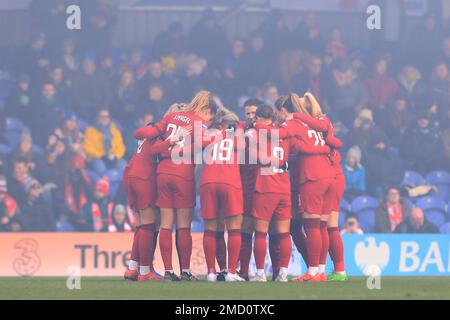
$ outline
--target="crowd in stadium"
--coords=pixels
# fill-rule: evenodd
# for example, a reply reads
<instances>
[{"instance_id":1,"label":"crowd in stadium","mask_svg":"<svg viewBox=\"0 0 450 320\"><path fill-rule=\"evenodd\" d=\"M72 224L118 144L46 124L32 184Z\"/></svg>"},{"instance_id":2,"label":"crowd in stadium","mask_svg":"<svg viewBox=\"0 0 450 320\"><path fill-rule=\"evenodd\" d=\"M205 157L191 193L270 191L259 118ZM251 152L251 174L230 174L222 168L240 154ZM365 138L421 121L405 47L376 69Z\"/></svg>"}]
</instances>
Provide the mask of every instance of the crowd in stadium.
<instances>
[{"instance_id":1,"label":"crowd in stadium","mask_svg":"<svg viewBox=\"0 0 450 320\"><path fill-rule=\"evenodd\" d=\"M344 142L343 167L347 184L342 210L346 218L341 223L344 233L380 232L423 233L449 232L450 168L450 33L442 33L435 15L424 17L420 27L409 35L401 50L394 44L373 43L371 49L349 48L343 39L352 31L335 27L328 34L321 31L320 20L313 12L307 13L297 28L289 29L281 14L271 14L260 28L244 39L228 39L212 11L207 11L191 30L184 30L181 24L174 23L146 47L126 50L112 47L112 30L116 21L115 11L108 6L92 5L89 12L82 12L88 22L75 35L66 29L54 27L65 15L63 1L54 1L47 7L34 1L31 9L39 19L32 22L35 30L26 46L0 48L0 231L79 231L120 232L133 230L133 219L127 207L125 194L121 181L124 168L137 146L134 131L151 121L158 122L172 103L190 101L195 93L204 89L211 91L231 110L243 118L243 102L254 97L272 106L280 95L289 92L313 92L334 124L336 136ZM85 218L103 213L111 216L111 223L98 229ZM375 214L375 221L366 221L367 212Z\"/></svg>"}]
</instances>

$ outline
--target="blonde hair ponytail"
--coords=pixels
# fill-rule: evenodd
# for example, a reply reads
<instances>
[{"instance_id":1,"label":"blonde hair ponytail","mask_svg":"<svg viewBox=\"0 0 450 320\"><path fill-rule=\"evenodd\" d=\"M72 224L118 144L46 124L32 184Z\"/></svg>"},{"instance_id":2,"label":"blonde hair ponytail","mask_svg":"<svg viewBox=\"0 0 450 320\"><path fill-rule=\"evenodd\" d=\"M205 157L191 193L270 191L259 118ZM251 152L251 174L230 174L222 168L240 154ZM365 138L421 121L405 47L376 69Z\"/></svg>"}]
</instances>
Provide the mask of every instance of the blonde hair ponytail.
<instances>
[{"instance_id":1,"label":"blonde hair ponytail","mask_svg":"<svg viewBox=\"0 0 450 320\"><path fill-rule=\"evenodd\" d=\"M323 116L323 113L321 107L319 103L313 94L309 92L307 92L304 94L304 98L306 102L306 108L309 114L314 117L318 117Z\"/></svg>"},{"instance_id":2,"label":"blonde hair ponytail","mask_svg":"<svg viewBox=\"0 0 450 320\"><path fill-rule=\"evenodd\" d=\"M191 102L187 105L186 111L190 111L196 114L200 114L202 113L206 110L210 108L210 100L212 96L211 92L207 91L199 91L194 97Z\"/></svg>"}]
</instances>

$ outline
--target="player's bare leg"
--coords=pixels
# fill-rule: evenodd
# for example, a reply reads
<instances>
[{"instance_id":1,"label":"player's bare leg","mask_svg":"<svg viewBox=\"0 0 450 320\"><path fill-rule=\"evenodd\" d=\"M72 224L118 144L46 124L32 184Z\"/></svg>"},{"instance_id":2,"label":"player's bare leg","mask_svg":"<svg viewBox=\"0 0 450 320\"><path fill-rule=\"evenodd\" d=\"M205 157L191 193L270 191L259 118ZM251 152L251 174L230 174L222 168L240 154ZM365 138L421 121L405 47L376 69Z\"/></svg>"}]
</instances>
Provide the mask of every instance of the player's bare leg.
<instances>
[{"instance_id":1,"label":"player's bare leg","mask_svg":"<svg viewBox=\"0 0 450 320\"><path fill-rule=\"evenodd\" d=\"M308 271L303 275L293 280L295 282L309 281L312 282L319 282L321 281L319 273L319 265L320 255L322 247L322 239L320 229L320 215L317 214L303 213L304 225L306 233L307 241L306 240L308 251Z\"/></svg>"},{"instance_id":2,"label":"player's bare leg","mask_svg":"<svg viewBox=\"0 0 450 320\"><path fill-rule=\"evenodd\" d=\"M138 281L157 280L161 280L160 276L157 276L151 272L152 267L151 266L153 261L152 252L154 245L154 234L155 222L157 218L157 209L153 207L149 207L144 209L140 210L139 214L140 218L140 228L138 240L139 242L139 257L140 261L139 272L139 276Z\"/></svg>"},{"instance_id":3,"label":"player's bare leg","mask_svg":"<svg viewBox=\"0 0 450 320\"><path fill-rule=\"evenodd\" d=\"M193 281L198 280L190 273L190 265L192 249L192 245L191 224L194 208L182 208L180 209L176 209L176 221L177 229L178 233L177 244L179 251L180 256L181 272L181 280Z\"/></svg>"},{"instance_id":4,"label":"player's bare leg","mask_svg":"<svg viewBox=\"0 0 450 320\"><path fill-rule=\"evenodd\" d=\"M345 271L344 252L344 248L342 238L338 228L339 216L339 212L332 212L329 214L328 225L328 231L330 243L329 252L334 265L334 270L332 274L328 278L329 281L344 281L348 279Z\"/></svg>"},{"instance_id":5,"label":"player's bare leg","mask_svg":"<svg viewBox=\"0 0 450 320\"><path fill-rule=\"evenodd\" d=\"M204 229L205 227L203 238L203 246L207 268L207 281L211 282L215 282L217 279L215 264L216 260L217 240L216 234L218 225L218 219L208 219L204 221Z\"/></svg>"},{"instance_id":6,"label":"player's bare leg","mask_svg":"<svg viewBox=\"0 0 450 320\"><path fill-rule=\"evenodd\" d=\"M139 234L140 220L140 216L138 212L134 211L133 212L133 213L135 217L136 225L135 227L136 229L134 234L130 259L128 263L128 267L126 271L125 270L124 279L126 280L137 281L139 274Z\"/></svg>"},{"instance_id":7,"label":"player's bare leg","mask_svg":"<svg viewBox=\"0 0 450 320\"><path fill-rule=\"evenodd\" d=\"M273 225L272 229L275 236L276 234L276 253L274 258L276 262L277 274L274 280L281 282L288 282L288 268L291 255L292 251L292 243L290 233L290 220L276 220L272 223Z\"/></svg>"},{"instance_id":8,"label":"player's bare leg","mask_svg":"<svg viewBox=\"0 0 450 320\"><path fill-rule=\"evenodd\" d=\"M237 274L237 265L239 257L242 240L242 234L241 230L243 222L243 215L236 215L238 216L227 217L225 220L228 236L228 271L225 278L225 281L229 282L242 281L246 280Z\"/></svg>"},{"instance_id":9,"label":"player's bare leg","mask_svg":"<svg viewBox=\"0 0 450 320\"><path fill-rule=\"evenodd\" d=\"M181 280L175 274L173 270L172 261L172 231L175 221L175 209L171 208L160 208L161 218L161 225L159 235L159 242L160 250L165 269L164 280L177 281Z\"/></svg>"},{"instance_id":10,"label":"player's bare leg","mask_svg":"<svg viewBox=\"0 0 450 320\"><path fill-rule=\"evenodd\" d=\"M251 257L252 251L252 241L254 229L253 222L253 218L248 216L244 216L242 226L242 234L241 247L239 259L239 267L240 265L239 275L246 280L250 279L248 277L249 265Z\"/></svg>"},{"instance_id":11,"label":"player's bare leg","mask_svg":"<svg viewBox=\"0 0 450 320\"><path fill-rule=\"evenodd\" d=\"M258 218L254 218L255 237L254 250L254 254L256 265L257 271L256 269L256 274L253 281L262 282L266 282L265 267L265 260L267 248L267 241L266 241L269 228L269 222Z\"/></svg>"}]
</instances>

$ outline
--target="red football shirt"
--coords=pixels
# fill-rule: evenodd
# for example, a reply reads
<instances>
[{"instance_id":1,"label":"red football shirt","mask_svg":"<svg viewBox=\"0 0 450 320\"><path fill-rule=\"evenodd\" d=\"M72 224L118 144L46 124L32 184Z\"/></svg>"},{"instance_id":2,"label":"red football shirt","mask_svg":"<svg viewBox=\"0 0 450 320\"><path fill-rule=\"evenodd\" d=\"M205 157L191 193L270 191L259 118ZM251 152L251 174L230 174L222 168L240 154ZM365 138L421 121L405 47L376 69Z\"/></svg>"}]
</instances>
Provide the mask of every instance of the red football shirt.
<instances>
[{"instance_id":1,"label":"red football shirt","mask_svg":"<svg viewBox=\"0 0 450 320\"><path fill-rule=\"evenodd\" d=\"M201 157L201 153L203 138L203 132L206 128L206 124L202 118L191 112L175 112L168 115L152 127L146 127L138 129L135 133L135 137L148 138L153 138L162 134L165 140L169 140L181 128L193 131L182 141L178 142L172 147L160 153L162 159L157 168L157 174L161 173L179 176L188 180L193 180L195 177L195 164L194 159L196 151L199 151ZM191 152L187 157L184 157L182 148L185 148ZM175 162L173 158L173 155L180 156Z\"/></svg>"},{"instance_id":2,"label":"red football shirt","mask_svg":"<svg viewBox=\"0 0 450 320\"><path fill-rule=\"evenodd\" d=\"M170 141L162 141L155 139L143 139L138 141L138 147L135 153L129 161L125 170L127 176L132 177L136 177L142 179L148 179L156 174L157 162L157 154L170 147Z\"/></svg>"},{"instance_id":3,"label":"red football shirt","mask_svg":"<svg viewBox=\"0 0 450 320\"><path fill-rule=\"evenodd\" d=\"M211 143L207 145L203 152L205 164L200 179L200 185L211 183L219 183L228 184L237 188L242 188L239 160L240 153L245 147L244 137L240 133L221 135L214 139Z\"/></svg>"}]
</instances>

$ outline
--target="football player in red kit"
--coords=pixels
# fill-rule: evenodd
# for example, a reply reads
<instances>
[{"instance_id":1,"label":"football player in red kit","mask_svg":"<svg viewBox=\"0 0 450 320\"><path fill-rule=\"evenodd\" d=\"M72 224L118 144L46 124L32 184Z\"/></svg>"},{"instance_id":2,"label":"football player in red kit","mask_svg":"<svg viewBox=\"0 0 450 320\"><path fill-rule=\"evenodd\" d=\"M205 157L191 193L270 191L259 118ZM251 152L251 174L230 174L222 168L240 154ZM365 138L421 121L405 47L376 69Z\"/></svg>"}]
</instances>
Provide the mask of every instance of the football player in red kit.
<instances>
[{"instance_id":1,"label":"football player in red kit","mask_svg":"<svg viewBox=\"0 0 450 320\"><path fill-rule=\"evenodd\" d=\"M288 161L288 154L291 147L292 153L301 152L304 156L326 156L330 151L329 146L309 144L302 140L297 138L296 136L304 137L310 128L306 125L298 121L289 121L283 123L278 130L280 138L280 145L283 140L283 151L284 162ZM274 266L274 272L278 274L275 280L282 281L287 281L287 265L289 262L290 250L287 263L283 258L286 253L283 252L285 247L284 238L288 238L290 244L289 224L288 220L287 227L283 225L283 230L279 230L279 224L275 222L273 235L278 235L274 240L274 246L278 249L273 251L276 253L271 255ZM265 245L256 225L258 221L255 218L255 227L256 231L255 242L255 259L257 259L257 268L262 267L264 262L257 257L262 254L262 246ZM279 185L275 190L283 190L282 185L287 186L286 192L289 198L289 208L286 210L290 213L291 209L290 204L290 194L289 177L286 173L283 178L288 180ZM255 279L258 281L264 281L265 277L263 270L259 270ZM259 121L255 125L256 130L264 128ZM254 206L256 211L258 205L256 201L257 197L255 194L255 202ZM271 135L276 130L271 130L266 132ZM258 190L258 182L260 177L258 174L256 188ZM287 231L287 235L279 231ZM271 185L268 181L264 186ZM286 139L290 136L290 141ZM258 255L257 250L261 250ZM259 151L258 156L261 155ZM280 271L276 270L277 267ZM261 249L256 249L260 247Z\"/></svg>"},{"instance_id":2,"label":"football player in red kit","mask_svg":"<svg viewBox=\"0 0 450 320\"><path fill-rule=\"evenodd\" d=\"M156 207L156 177L157 155L160 152L168 148L172 142L168 140L163 142L156 139L146 139L138 135L135 137L139 139L137 151L130 160L123 174L123 181L127 197L128 204L136 216L136 227L128 269L124 274L125 279L142 281L151 280L161 280L161 277L155 273L152 266L154 249L156 245L153 233L154 233L155 223L158 217L158 210Z\"/></svg>"},{"instance_id":3,"label":"football player in red kit","mask_svg":"<svg viewBox=\"0 0 450 320\"><path fill-rule=\"evenodd\" d=\"M307 265L307 256L306 235L304 235L302 218L299 212L299 186L300 164L300 154L297 152L290 152L288 164L291 188L292 217L290 230L293 242ZM284 122L283 127L287 127L298 124L292 115L302 112L298 108L292 101L292 95L286 95L281 97L275 102L275 107L278 111L279 118Z\"/></svg>"},{"instance_id":4,"label":"football player in red kit","mask_svg":"<svg viewBox=\"0 0 450 320\"><path fill-rule=\"evenodd\" d=\"M302 114L295 114L294 117L306 123L315 130L323 132L326 136L325 140L326 144L333 148L330 154L331 166L335 179L332 188L325 200L323 212L321 219L322 249L319 266L319 271L324 282L325 278L325 266L328 250L334 264L334 270L332 274L328 276L328 280L333 281L346 281L348 278L345 272L345 268L342 238L338 228L340 203L342 199L345 189L345 178L340 164L341 158L340 154L338 150L342 147L342 142L334 136L334 129L330 120L322 112L320 105L314 96L310 93L305 93L304 97L305 101L305 106L310 116Z\"/></svg>"},{"instance_id":5,"label":"football player in red kit","mask_svg":"<svg viewBox=\"0 0 450 320\"><path fill-rule=\"evenodd\" d=\"M256 178L257 164L256 163L250 163L249 150L248 143L245 153L245 163L240 166L240 170L243 190L243 205L244 215L242 227L242 237L240 254L239 259L239 275L248 281L249 280L248 273L251 256L253 247L252 244L254 230L252 212L254 191ZM263 104L263 102L257 99L249 99L244 104L244 110L246 119L247 120L239 123L239 128L247 130L253 125L258 106Z\"/></svg>"},{"instance_id":6,"label":"football player in red kit","mask_svg":"<svg viewBox=\"0 0 450 320\"><path fill-rule=\"evenodd\" d=\"M177 241L179 251L181 267L181 280L192 281L197 279L190 273L190 264L192 248L192 239L190 227L195 205L195 153L197 145L201 152L203 131L216 112L217 107L210 92L200 90L186 107L186 110L169 114L151 128L141 128L143 135L148 138L163 135L166 140L171 139L179 130L193 132L188 134L172 148L160 153L160 162L157 169L157 182L158 188L156 205L160 207L161 217L161 226L159 236L160 249L166 272L164 279L170 281L180 281L179 277L174 273L172 265L172 227L176 224L178 234Z\"/></svg>"},{"instance_id":7,"label":"football player in red kit","mask_svg":"<svg viewBox=\"0 0 450 320\"><path fill-rule=\"evenodd\" d=\"M236 131L232 128L225 131L218 131L210 137L212 141L204 150L204 166L200 180L201 215L204 220L205 228L203 239L203 246L208 270L207 281L213 282L218 280L215 268L215 261L217 254L217 233L220 216L225 222L228 235L227 243L228 253L228 271L225 277L225 282L246 281L238 275L236 271L241 244L241 231L243 207L243 197L238 159L240 155L239 151L244 150L245 144L242 130ZM224 108L219 110L212 128L222 130L231 126L235 127L238 122L238 117L229 111L221 112Z\"/></svg>"}]
</instances>

